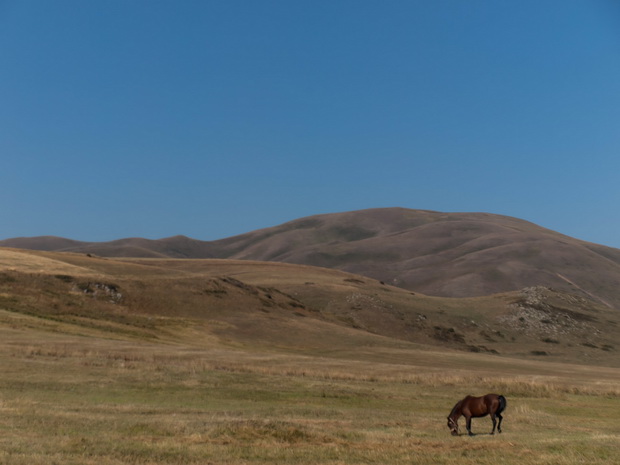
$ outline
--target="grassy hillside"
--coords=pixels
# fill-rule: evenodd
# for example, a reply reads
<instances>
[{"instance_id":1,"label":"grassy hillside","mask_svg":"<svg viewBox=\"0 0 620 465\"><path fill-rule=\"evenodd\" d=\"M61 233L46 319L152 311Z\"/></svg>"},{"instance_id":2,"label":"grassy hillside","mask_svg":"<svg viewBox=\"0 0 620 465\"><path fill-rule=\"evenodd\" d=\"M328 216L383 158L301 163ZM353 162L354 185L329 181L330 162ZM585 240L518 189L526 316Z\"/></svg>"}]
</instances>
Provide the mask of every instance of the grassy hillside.
<instances>
[{"instance_id":1,"label":"grassy hillside","mask_svg":"<svg viewBox=\"0 0 620 465\"><path fill-rule=\"evenodd\" d=\"M578 296L538 287L484 297L457 299L429 297L363 277L329 269L280 263L222 260L108 259L72 254L22 251L3 249L0 264L0 307L11 312L88 327L104 327L118 323L124 331L140 333L146 339L166 337L178 321L201 325L211 336L241 344L246 343L259 344L301 350L312 348L332 350L337 346L358 347L377 337L430 346L505 356L614 365L620 364L617 357L620 316L618 312Z\"/></svg>"},{"instance_id":2,"label":"grassy hillside","mask_svg":"<svg viewBox=\"0 0 620 465\"><path fill-rule=\"evenodd\" d=\"M78 464L338 464L507 464L609 464L619 455L620 367L596 366L594 362L613 365L615 348L603 348L603 341L615 338L614 314L577 297L538 288L482 299L433 299L365 278L332 270L284 264L219 260L104 259L82 255L0 249L0 463L9 465ZM487 417L473 421L474 437L451 437L445 419L455 402L468 394L503 393L508 399L503 435L488 436L492 424ZM584 335L582 324L595 326L591 345L575 347ZM471 351L480 338L501 354ZM532 355L542 346L551 356ZM492 332L500 318L502 336ZM553 331L556 342L541 341ZM566 363L587 356L585 364Z\"/></svg>"}]
</instances>

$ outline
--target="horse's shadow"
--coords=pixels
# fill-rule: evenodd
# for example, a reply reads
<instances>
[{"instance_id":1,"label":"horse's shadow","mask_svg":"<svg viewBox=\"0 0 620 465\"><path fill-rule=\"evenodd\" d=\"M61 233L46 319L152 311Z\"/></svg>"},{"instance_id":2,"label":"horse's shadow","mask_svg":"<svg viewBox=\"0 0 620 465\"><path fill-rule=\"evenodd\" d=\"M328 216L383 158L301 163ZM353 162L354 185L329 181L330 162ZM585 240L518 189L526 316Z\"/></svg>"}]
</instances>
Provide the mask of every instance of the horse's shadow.
<instances>
[{"instance_id":1,"label":"horse's shadow","mask_svg":"<svg viewBox=\"0 0 620 465\"><path fill-rule=\"evenodd\" d=\"M460 433L459 432L458 437L465 437L470 436L468 437L481 436L494 436L497 434L493 433Z\"/></svg>"}]
</instances>

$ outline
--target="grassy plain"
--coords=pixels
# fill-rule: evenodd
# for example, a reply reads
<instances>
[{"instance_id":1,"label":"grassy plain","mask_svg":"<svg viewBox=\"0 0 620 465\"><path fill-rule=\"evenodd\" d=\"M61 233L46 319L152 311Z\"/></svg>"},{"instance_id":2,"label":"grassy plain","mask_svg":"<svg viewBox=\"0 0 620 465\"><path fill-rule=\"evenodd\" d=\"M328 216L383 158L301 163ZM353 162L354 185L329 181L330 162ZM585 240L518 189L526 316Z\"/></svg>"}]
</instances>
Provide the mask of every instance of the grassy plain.
<instances>
[{"instance_id":1,"label":"grassy plain","mask_svg":"<svg viewBox=\"0 0 620 465\"><path fill-rule=\"evenodd\" d=\"M195 347L66 335L4 328L0 336L0 463L9 465L138 464L464 464L616 464L620 455L620 398L617 369L556 365L514 360L494 360L489 356L383 348L383 361L356 359L347 353L297 355L224 347ZM451 437L444 421L452 405L463 395L499 391L509 398L502 435L489 436L490 419L474 419L475 437ZM442 365L464 367L453 372L438 367ZM497 377L488 373L496 365Z\"/></svg>"},{"instance_id":2,"label":"grassy plain","mask_svg":"<svg viewBox=\"0 0 620 465\"><path fill-rule=\"evenodd\" d=\"M272 276L259 272L225 270L225 280L201 274L178 260L164 269L141 263L127 263L71 257L67 266L38 254L33 261L10 255L0 256L7 264L0 286L0 465L318 464L444 464L563 465L620 463L620 372L619 368L458 351L445 347L420 344L341 325L313 316L312 308L298 306L309 298L277 292L270 285L293 291L279 280L251 286L243 284ZM487 417L473 421L474 437L451 437L445 419L454 403L467 394L504 393L508 400L503 433L490 437L491 422ZM329 274L329 280L314 269L304 275L306 293L315 288L316 297L337 295L325 287L330 282L353 287L352 278ZM370 299L370 310L384 311ZM296 279L286 267L288 278Z\"/></svg>"}]
</instances>

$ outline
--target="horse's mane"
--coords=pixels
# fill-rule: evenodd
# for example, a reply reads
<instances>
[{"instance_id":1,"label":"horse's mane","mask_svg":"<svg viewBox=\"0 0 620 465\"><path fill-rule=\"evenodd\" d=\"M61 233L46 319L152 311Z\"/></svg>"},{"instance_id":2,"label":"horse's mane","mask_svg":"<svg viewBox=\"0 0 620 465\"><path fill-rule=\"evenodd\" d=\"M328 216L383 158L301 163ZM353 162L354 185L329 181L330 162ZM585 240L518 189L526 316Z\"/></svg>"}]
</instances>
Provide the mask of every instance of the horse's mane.
<instances>
[{"instance_id":1,"label":"horse's mane","mask_svg":"<svg viewBox=\"0 0 620 465\"><path fill-rule=\"evenodd\" d=\"M460 416L461 414L461 408L463 403L465 399L462 399L456 403L449 415L448 418L451 418L456 415Z\"/></svg>"}]
</instances>

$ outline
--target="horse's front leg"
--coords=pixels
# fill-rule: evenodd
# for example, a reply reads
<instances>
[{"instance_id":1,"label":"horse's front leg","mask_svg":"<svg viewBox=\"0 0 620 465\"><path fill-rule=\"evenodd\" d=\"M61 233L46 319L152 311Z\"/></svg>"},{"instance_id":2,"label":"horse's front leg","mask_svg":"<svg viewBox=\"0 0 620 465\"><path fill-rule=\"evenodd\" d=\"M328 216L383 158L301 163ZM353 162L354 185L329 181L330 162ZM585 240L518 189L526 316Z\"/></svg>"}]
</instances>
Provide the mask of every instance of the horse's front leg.
<instances>
[{"instance_id":1,"label":"horse's front leg","mask_svg":"<svg viewBox=\"0 0 620 465\"><path fill-rule=\"evenodd\" d=\"M471 416L466 416L466 428L468 432L469 436L473 436L474 435L471 430Z\"/></svg>"}]
</instances>

